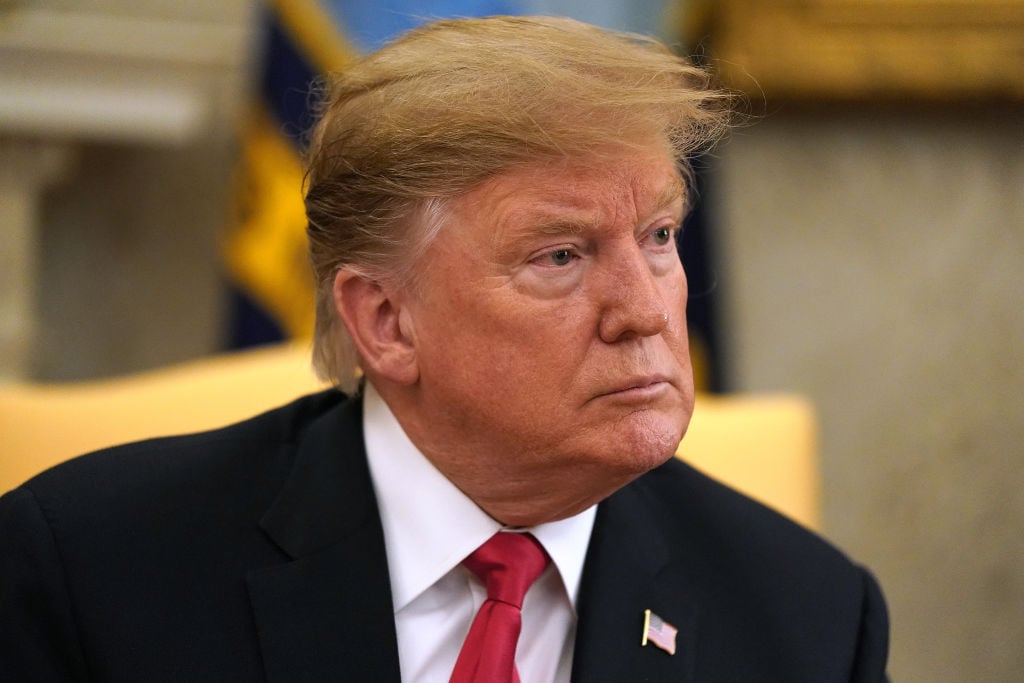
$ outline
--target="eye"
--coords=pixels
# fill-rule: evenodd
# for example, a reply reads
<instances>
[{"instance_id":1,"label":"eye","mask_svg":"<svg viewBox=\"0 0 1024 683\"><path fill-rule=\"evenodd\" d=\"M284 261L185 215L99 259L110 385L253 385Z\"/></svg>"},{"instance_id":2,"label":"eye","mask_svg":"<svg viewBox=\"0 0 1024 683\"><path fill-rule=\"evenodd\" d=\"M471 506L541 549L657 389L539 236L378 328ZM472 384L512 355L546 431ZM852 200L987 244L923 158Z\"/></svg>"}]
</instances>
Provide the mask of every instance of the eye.
<instances>
[{"instance_id":1,"label":"eye","mask_svg":"<svg viewBox=\"0 0 1024 683\"><path fill-rule=\"evenodd\" d=\"M551 264L557 266L563 266L567 265L572 261L573 255L571 250L562 248L564 249L558 249L549 253L548 258Z\"/></svg>"},{"instance_id":2,"label":"eye","mask_svg":"<svg viewBox=\"0 0 1024 683\"><path fill-rule=\"evenodd\" d=\"M662 227L652 232L651 236L656 245L666 245L672 240L673 230L668 227Z\"/></svg>"},{"instance_id":3,"label":"eye","mask_svg":"<svg viewBox=\"0 0 1024 683\"><path fill-rule=\"evenodd\" d=\"M577 261L581 259L581 255L577 247L570 245L554 247L539 252L530 259L530 263L536 266L546 269L551 272L571 269Z\"/></svg>"}]
</instances>

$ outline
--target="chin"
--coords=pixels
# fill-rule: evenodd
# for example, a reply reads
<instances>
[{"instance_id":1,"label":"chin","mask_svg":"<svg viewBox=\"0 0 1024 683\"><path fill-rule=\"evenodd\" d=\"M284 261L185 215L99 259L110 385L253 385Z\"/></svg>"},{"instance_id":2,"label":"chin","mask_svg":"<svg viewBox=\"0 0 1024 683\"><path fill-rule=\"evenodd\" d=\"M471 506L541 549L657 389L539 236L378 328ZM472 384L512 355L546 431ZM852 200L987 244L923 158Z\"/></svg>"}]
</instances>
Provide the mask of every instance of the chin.
<instances>
[{"instance_id":1,"label":"chin","mask_svg":"<svg viewBox=\"0 0 1024 683\"><path fill-rule=\"evenodd\" d=\"M605 445L611 445L615 452L615 461L620 464L627 473L637 476L663 464L673 457L685 430L685 423L677 415L653 414L637 414L619 424L615 435L609 438Z\"/></svg>"}]
</instances>

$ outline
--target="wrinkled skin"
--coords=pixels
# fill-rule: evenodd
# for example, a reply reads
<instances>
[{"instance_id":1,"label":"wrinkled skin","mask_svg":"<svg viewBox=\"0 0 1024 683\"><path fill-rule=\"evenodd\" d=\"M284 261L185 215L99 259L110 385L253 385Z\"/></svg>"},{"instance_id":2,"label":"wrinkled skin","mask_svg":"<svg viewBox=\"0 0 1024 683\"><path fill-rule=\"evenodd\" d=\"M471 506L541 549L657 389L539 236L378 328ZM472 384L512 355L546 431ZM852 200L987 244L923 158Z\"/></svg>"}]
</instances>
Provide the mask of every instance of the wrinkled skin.
<instances>
[{"instance_id":1,"label":"wrinkled skin","mask_svg":"<svg viewBox=\"0 0 1024 683\"><path fill-rule=\"evenodd\" d=\"M485 182L455 201L452 215L421 260L421 285L414 290L371 286L343 272L334 286L340 313L354 332L368 375L419 449L454 483L495 519L512 526L528 526L571 516L672 456L689 422L694 397L685 318L687 287L673 237L683 213L684 189L672 157L658 145L624 150L593 160L521 166Z\"/></svg>"}]
</instances>

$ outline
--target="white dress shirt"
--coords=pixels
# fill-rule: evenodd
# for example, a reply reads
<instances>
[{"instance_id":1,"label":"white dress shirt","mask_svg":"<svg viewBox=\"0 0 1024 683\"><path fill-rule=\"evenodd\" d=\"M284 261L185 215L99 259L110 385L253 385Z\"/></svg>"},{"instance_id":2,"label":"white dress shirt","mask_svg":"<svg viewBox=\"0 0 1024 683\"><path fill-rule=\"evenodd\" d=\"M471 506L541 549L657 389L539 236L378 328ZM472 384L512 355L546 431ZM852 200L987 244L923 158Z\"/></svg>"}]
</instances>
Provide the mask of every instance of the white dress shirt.
<instances>
[{"instance_id":1,"label":"white dress shirt","mask_svg":"<svg viewBox=\"0 0 1024 683\"><path fill-rule=\"evenodd\" d=\"M487 595L483 584L460 562L502 527L441 474L412 443L376 390L367 382L364 401L364 433L369 465L381 516L394 604L399 657L403 682L442 683L448 681L474 616ZM569 682L576 627L576 597L596 510L595 506L573 517L528 529L544 547L553 561L524 597L523 625L516 653L517 667L522 683Z\"/></svg>"}]
</instances>

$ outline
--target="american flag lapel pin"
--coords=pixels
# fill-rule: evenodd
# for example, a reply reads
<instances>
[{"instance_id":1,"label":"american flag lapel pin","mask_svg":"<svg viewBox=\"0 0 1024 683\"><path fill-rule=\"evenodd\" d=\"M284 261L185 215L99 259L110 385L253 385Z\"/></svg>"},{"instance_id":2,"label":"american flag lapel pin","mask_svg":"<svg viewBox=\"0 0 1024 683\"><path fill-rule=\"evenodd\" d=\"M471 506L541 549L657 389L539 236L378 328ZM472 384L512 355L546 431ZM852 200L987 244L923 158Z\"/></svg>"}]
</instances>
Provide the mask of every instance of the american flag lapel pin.
<instances>
[{"instance_id":1,"label":"american flag lapel pin","mask_svg":"<svg viewBox=\"0 0 1024 683\"><path fill-rule=\"evenodd\" d=\"M648 608L644 612L644 627L641 645L646 647L649 641L670 655L674 655L676 650L676 641L677 629L663 620Z\"/></svg>"}]
</instances>

